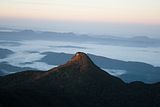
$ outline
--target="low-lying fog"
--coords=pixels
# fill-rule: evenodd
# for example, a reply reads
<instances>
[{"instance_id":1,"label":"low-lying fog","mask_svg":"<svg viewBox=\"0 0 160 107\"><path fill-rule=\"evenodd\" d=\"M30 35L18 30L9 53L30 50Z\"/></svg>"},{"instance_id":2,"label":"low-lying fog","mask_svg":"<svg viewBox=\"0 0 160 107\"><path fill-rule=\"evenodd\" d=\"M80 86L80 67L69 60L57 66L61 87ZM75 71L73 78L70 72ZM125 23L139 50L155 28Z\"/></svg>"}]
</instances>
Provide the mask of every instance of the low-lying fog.
<instances>
[{"instance_id":1,"label":"low-lying fog","mask_svg":"<svg viewBox=\"0 0 160 107\"><path fill-rule=\"evenodd\" d=\"M53 67L53 65L48 65L44 63L40 62L34 62L34 61L39 60L43 57L45 56L39 53L46 52L59 52L70 53L74 54L75 53L78 51L82 51L84 52L93 54L110 58L122 60L127 61L132 61L143 62L151 64L155 66L160 66L160 59L156 56L159 56L160 52L160 48L148 48L130 47L114 46L110 46L97 44L89 43L82 43L69 42L49 41L38 40L30 41L32 40L28 41L15 41L13 42L20 45L9 45L9 41L2 41L0 41L4 43L0 45L0 48L3 48L11 50L15 53L13 54L8 57L4 59L0 60L1 62L5 61L13 65L19 66L32 67L37 68L41 67L42 70L45 70L49 68ZM29 62L33 62L35 63L27 63ZM11 43L14 41L10 42ZM39 66L42 65L44 66Z\"/></svg>"}]
</instances>

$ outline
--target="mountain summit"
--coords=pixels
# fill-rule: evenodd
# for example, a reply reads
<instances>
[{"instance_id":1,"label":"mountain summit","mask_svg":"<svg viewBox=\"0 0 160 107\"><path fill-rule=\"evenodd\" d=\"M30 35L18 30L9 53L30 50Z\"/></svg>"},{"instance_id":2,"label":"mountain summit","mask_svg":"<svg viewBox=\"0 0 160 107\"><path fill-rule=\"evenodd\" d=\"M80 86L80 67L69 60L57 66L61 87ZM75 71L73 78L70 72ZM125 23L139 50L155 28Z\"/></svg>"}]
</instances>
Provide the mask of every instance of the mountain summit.
<instances>
[{"instance_id":1,"label":"mountain summit","mask_svg":"<svg viewBox=\"0 0 160 107\"><path fill-rule=\"evenodd\" d=\"M87 56L88 55L82 52L77 52L68 63L80 63L78 64L82 66L87 65L85 66L90 65L94 65L90 58Z\"/></svg>"},{"instance_id":2,"label":"mountain summit","mask_svg":"<svg viewBox=\"0 0 160 107\"><path fill-rule=\"evenodd\" d=\"M90 69L90 70L93 69L91 70L96 69L100 69L100 68L96 66L88 56L88 55L82 52L78 52L70 59L72 60L69 60L66 64L62 65L61 65L57 68L71 67L72 67L73 70L73 68L78 70L75 71L79 70L78 71L82 72L87 71Z\"/></svg>"},{"instance_id":3,"label":"mountain summit","mask_svg":"<svg viewBox=\"0 0 160 107\"><path fill-rule=\"evenodd\" d=\"M21 72L1 77L0 78L0 106L5 107L14 107L12 106L21 107L160 107L160 83L150 85L139 82L129 83L131 84L125 83L120 79L111 75L97 67L85 53L81 52L77 52L72 58L72 59L65 64L49 70L47 71L29 71ZM55 60L57 59L52 59Z\"/></svg>"}]
</instances>

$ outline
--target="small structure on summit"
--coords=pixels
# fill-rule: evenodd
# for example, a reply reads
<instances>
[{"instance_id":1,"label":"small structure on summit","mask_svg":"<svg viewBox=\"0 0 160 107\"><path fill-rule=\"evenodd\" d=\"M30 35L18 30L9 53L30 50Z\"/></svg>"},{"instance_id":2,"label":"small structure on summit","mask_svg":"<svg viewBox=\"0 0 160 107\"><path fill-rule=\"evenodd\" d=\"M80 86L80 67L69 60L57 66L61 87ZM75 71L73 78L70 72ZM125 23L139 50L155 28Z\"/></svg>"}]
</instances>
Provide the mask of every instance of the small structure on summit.
<instances>
[{"instance_id":1,"label":"small structure on summit","mask_svg":"<svg viewBox=\"0 0 160 107\"><path fill-rule=\"evenodd\" d=\"M79 56L79 53L76 53L76 56Z\"/></svg>"}]
</instances>

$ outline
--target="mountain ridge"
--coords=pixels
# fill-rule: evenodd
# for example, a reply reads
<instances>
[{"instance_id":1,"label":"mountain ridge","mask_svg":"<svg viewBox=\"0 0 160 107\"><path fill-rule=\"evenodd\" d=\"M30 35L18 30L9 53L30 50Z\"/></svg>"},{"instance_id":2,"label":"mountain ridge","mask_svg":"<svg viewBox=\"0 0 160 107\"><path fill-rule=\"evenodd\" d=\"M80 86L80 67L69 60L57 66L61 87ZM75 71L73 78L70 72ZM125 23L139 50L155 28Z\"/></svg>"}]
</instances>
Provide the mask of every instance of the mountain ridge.
<instances>
[{"instance_id":1,"label":"mountain ridge","mask_svg":"<svg viewBox=\"0 0 160 107\"><path fill-rule=\"evenodd\" d=\"M0 104L4 107L14 107L12 106L21 107L26 107L30 106L39 107L83 107L81 106L88 107L126 107L124 106L131 107L158 107L160 104L159 100L160 92L160 83L149 85L145 84L141 82L136 82L128 84L125 83L120 79L111 75L97 67L90 59L85 53L77 53L72 59L65 64L49 70L47 71L29 71L21 72L1 77L0 78Z\"/></svg>"},{"instance_id":2,"label":"mountain ridge","mask_svg":"<svg viewBox=\"0 0 160 107\"><path fill-rule=\"evenodd\" d=\"M14 30L10 32L6 31L0 31L0 39L5 40L50 40L54 41L56 40L61 41L80 42L84 43L85 42L89 42L108 45L114 46L118 46L135 47L160 47L160 42L159 44L160 38L151 38L147 36L138 36L131 38L133 37L128 38L124 37L119 37L115 36L103 35L106 37L97 37L101 35L92 36L94 35L81 34L77 34L72 32L64 33L66 32L51 32L43 31L25 30L19 30L14 31Z\"/></svg>"}]
</instances>

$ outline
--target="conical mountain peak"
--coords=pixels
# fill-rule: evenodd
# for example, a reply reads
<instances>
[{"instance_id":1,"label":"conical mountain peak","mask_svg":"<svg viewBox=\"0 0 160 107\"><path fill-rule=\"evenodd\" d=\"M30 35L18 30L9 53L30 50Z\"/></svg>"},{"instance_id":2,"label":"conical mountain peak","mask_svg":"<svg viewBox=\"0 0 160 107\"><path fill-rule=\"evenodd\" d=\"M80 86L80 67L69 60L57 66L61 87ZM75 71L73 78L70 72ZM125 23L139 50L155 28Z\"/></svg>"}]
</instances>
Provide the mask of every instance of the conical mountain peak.
<instances>
[{"instance_id":1,"label":"conical mountain peak","mask_svg":"<svg viewBox=\"0 0 160 107\"><path fill-rule=\"evenodd\" d=\"M92 65L96 66L95 65L88 56L88 55L82 52L77 52L71 59L71 60L67 62L70 64L75 63L80 65L81 66L92 66L90 65L94 66Z\"/></svg>"},{"instance_id":2,"label":"conical mountain peak","mask_svg":"<svg viewBox=\"0 0 160 107\"><path fill-rule=\"evenodd\" d=\"M88 55L82 52L77 52L68 62L64 64L50 70L48 71L54 72L58 70L59 69L67 69L71 71L71 70L74 71L81 71L79 72L91 71L99 69L101 69L95 65L89 57Z\"/></svg>"}]
</instances>

